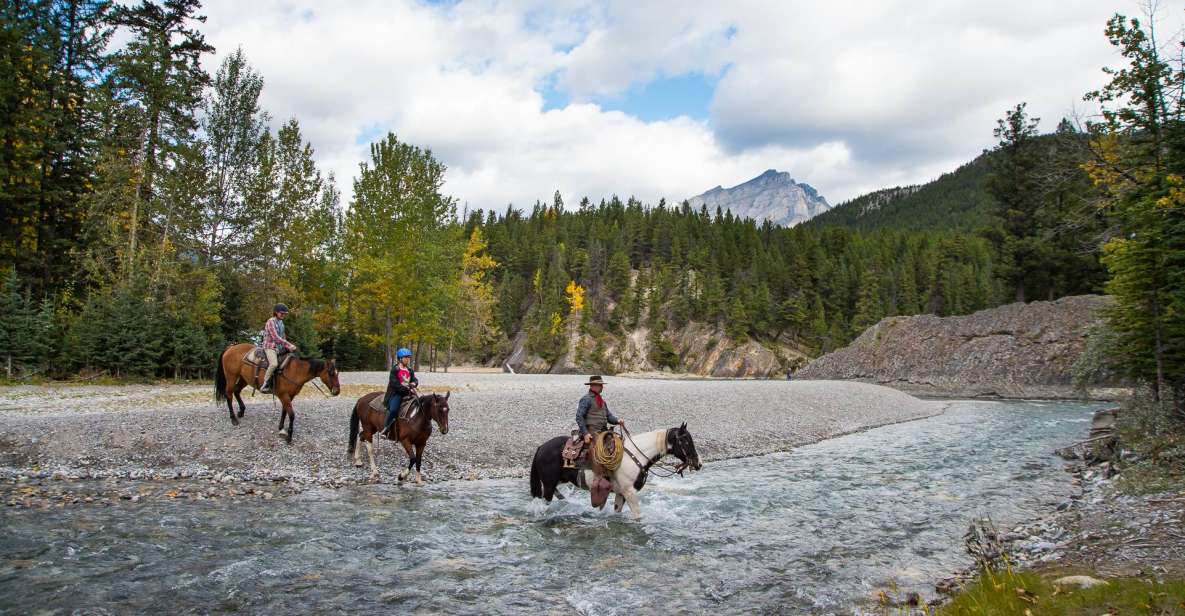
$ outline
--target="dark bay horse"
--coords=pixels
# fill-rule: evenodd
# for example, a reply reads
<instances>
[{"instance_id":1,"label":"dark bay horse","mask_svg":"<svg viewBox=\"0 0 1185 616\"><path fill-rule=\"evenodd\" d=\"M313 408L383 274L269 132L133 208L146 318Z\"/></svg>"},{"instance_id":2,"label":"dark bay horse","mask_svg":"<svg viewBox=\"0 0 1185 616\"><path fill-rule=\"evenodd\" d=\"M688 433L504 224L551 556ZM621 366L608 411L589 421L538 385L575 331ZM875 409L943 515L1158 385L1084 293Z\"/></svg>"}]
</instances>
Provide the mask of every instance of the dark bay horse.
<instances>
[{"instance_id":1,"label":"dark bay horse","mask_svg":"<svg viewBox=\"0 0 1185 616\"><path fill-rule=\"evenodd\" d=\"M627 453L610 479L615 497L614 511L620 512L627 501L635 519L641 517L638 493L644 486L653 466L668 454L680 459L680 465L667 472L681 472L686 466L698 471L702 467L694 442L684 423L679 427L639 434L629 435L623 439ZM534 456L530 473L530 488L533 498L542 498L549 502L555 497L564 498L555 490L562 481L579 487L591 485L595 477L593 471L563 468L562 452L567 436L559 436L547 441L538 448ZM579 473L585 474L584 481L580 481Z\"/></svg>"},{"instance_id":2,"label":"dark bay horse","mask_svg":"<svg viewBox=\"0 0 1185 616\"><path fill-rule=\"evenodd\" d=\"M295 416L292 401L306 383L318 377L329 389L332 396L337 396L340 392L338 373L333 358L327 361L292 357L281 374L277 368L274 378L273 395L280 400L282 406L279 425L279 433L285 436L288 443L292 442ZM215 373L215 401L226 401L232 424L238 425L239 421L235 414L231 399L237 400L239 407L238 417L243 417L245 406L240 393L248 384L258 389L263 385L255 382L255 366L245 361L245 357L256 347L249 342L229 346L220 357ZM285 417L289 419L288 428L284 428ZM259 379L264 378L261 372Z\"/></svg>"},{"instance_id":3,"label":"dark bay horse","mask_svg":"<svg viewBox=\"0 0 1185 616\"><path fill-rule=\"evenodd\" d=\"M409 457L408 467L398 475L399 481L403 481L415 466L417 484L423 484L421 469L422 455L432 430L431 422L435 421L442 435L448 433L449 398L451 391L442 396L435 393L421 396L417 399L407 417L399 416L393 429L388 432L388 440L399 440ZM371 479L376 481L379 476L373 453L373 436L385 427L387 411L374 410L370 404L373 399L384 396L384 392L371 392L358 399L351 414L348 455L353 455L355 467L362 467L361 449L356 447L360 436L366 448L372 472Z\"/></svg>"}]
</instances>

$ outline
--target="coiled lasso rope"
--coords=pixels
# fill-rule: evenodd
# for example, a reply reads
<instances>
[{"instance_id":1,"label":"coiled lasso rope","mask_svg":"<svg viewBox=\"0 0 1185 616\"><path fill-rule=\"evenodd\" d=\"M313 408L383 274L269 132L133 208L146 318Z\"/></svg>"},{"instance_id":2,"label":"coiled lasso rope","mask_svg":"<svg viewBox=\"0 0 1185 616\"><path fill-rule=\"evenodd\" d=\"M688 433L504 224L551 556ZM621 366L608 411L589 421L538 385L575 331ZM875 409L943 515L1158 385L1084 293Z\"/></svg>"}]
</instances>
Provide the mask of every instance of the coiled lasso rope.
<instances>
[{"instance_id":1,"label":"coiled lasso rope","mask_svg":"<svg viewBox=\"0 0 1185 616\"><path fill-rule=\"evenodd\" d=\"M623 458L624 452L624 444L619 437L613 433L608 431L601 432L594 438L593 445L593 458L596 463L609 471L616 471L619 467ZM608 450L608 445L605 439L614 439L615 446L611 454Z\"/></svg>"}]
</instances>

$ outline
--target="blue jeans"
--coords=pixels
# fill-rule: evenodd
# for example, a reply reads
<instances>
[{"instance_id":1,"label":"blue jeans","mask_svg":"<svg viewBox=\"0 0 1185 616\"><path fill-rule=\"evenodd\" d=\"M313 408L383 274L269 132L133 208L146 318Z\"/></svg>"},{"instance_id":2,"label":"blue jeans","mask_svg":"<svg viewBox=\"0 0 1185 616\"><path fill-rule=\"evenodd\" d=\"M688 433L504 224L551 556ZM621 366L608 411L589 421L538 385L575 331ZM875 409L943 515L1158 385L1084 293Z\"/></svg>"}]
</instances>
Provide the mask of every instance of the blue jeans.
<instances>
[{"instance_id":1,"label":"blue jeans","mask_svg":"<svg viewBox=\"0 0 1185 616\"><path fill-rule=\"evenodd\" d=\"M385 426L390 425L395 420L401 404L402 396L398 394L393 394L388 402L388 411Z\"/></svg>"}]
</instances>

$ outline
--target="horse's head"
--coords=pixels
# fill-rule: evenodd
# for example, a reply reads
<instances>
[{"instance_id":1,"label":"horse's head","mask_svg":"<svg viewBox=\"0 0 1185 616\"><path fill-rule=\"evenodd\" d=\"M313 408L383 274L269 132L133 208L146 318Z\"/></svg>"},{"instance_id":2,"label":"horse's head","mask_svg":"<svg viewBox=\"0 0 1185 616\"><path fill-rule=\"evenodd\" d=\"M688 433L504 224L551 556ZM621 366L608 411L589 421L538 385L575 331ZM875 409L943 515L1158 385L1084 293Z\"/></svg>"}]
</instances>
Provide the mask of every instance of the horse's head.
<instances>
[{"instance_id":1,"label":"horse's head","mask_svg":"<svg viewBox=\"0 0 1185 616\"><path fill-rule=\"evenodd\" d=\"M321 380L330 390L331 395L336 396L340 394L340 383L334 358L326 361L322 369L318 375Z\"/></svg>"},{"instance_id":2,"label":"horse's head","mask_svg":"<svg viewBox=\"0 0 1185 616\"><path fill-rule=\"evenodd\" d=\"M448 422L449 407L448 402L451 391L442 396L434 393L431 396L430 406L431 418L435 421L442 435L447 434L449 429Z\"/></svg>"},{"instance_id":3,"label":"horse's head","mask_svg":"<svg viewBox=\"0 0 1185 616\"><path fill-rule=\"evenodd\" d=\"M694 470L700 470L702 466L691 434L687 429L685 421L680 427L668 429L666 438L668 453L676 456L681 462L681 467L689 466Z\"/></svg>"}]
</instances>

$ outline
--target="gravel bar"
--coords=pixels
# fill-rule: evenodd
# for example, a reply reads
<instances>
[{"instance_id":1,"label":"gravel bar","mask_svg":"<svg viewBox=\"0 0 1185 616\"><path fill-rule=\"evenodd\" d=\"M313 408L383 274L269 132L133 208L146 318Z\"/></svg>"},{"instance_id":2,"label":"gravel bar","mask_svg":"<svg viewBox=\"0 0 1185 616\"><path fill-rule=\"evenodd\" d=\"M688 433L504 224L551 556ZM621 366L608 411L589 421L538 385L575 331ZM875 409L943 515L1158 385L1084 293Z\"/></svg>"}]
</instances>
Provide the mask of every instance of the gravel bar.
<instances>
[{"instance_id":1,"label":"gravel bar","mask_svg":"<svg viewBox=\"0 0 1185 616\"><path fill-rule=\"evenodd\" d=\"M355 469L347 458L348 420L355 400L366 392L383 389L385 372L342 373L342 395L329 399L308 385L296 401L295 438L289 446L276 431L280 412L269 396L245 397L248 411L238 427L232 426L223 405L214 405L211 385L25 386L0 388L0 480L203 479L219 482L285 482L291 485L336 486L368 482L369 468ZM653 379L609 377L604 398L635 433L687 423L704 462L770 453L885 424L941 414L945 403L922 400L889 388L858 382ZM576 403L585 390L581 376L422 372L421 391L451 391L450 433L433 435L424 456L425 478L433 480L526 476L533 451L544 440L573 430ZM375 447L383 481L391 482L407 459L398 444L384 440Z\"/></svg>"}]
</instances>

